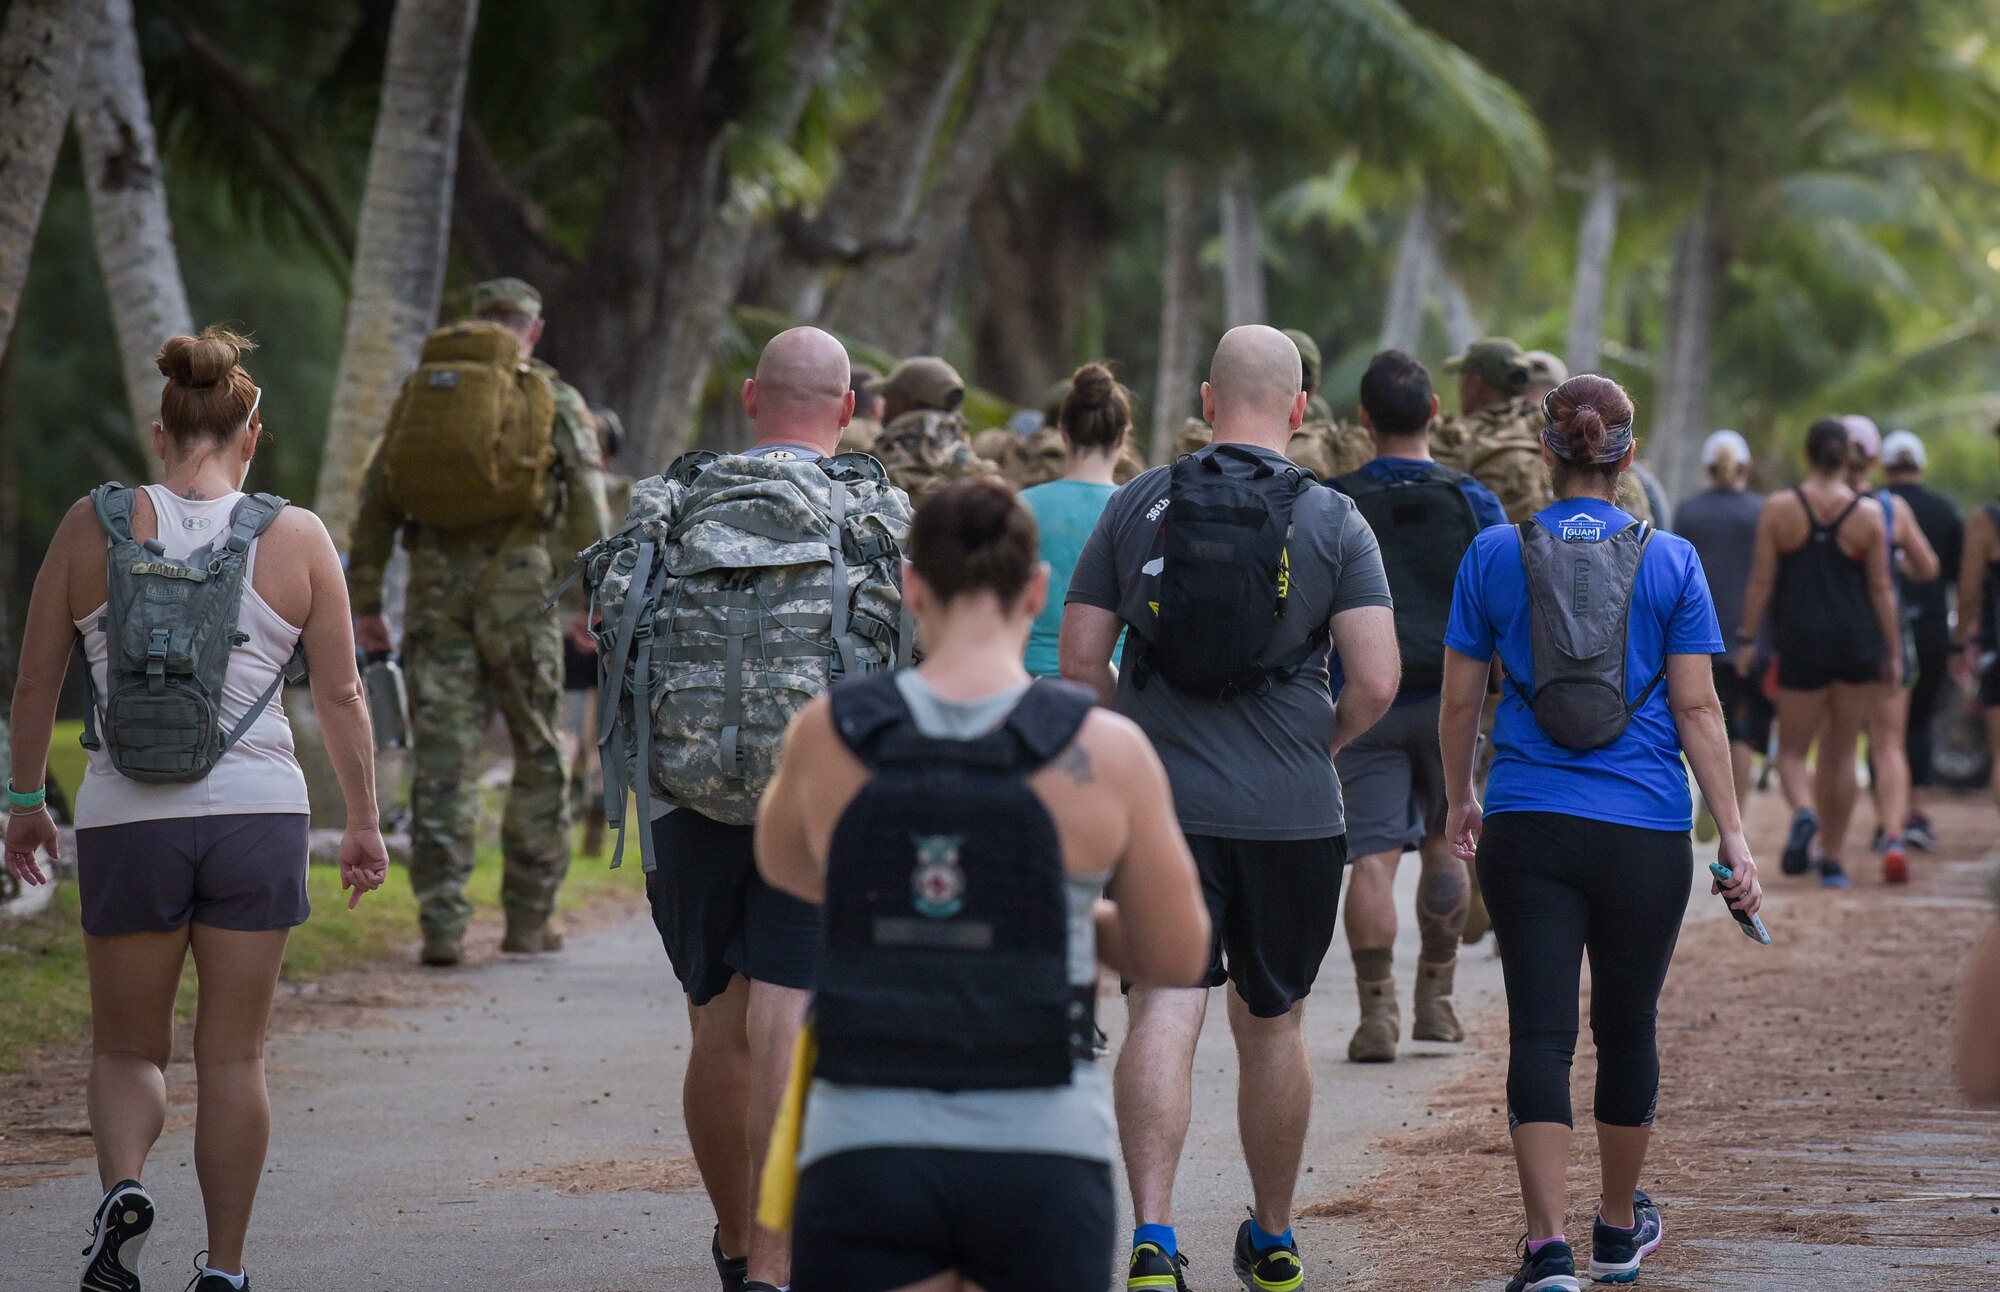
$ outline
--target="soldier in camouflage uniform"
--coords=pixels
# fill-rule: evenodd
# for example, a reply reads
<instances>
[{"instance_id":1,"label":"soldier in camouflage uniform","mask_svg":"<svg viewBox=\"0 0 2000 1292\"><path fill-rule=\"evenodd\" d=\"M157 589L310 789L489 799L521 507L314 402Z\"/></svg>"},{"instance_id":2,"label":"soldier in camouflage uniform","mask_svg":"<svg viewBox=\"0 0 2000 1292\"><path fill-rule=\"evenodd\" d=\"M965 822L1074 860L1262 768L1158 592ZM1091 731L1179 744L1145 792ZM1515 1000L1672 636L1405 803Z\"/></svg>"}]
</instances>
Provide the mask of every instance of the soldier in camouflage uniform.
<instances>
[{"instance_id":1,"label":"soldier in camouflage uniform","mask_svg":"<svg viewBox=\"0 0 2000 1292\"><path fill-rule=\"evenodd\" d=\"M1287 444L1286 457L1310 471L1323 483L1359 468L1374 458L1374 444L1365 428L1338 420L1326 400L1317 393L1322 373L1321 353L1315 341L1303 331L1287 328L1283 334L1293 341L1301 356L1303 388L1309 397L1306 418ZM1195 451L1211 442L1212 430L1199 419L1189 418L1173 439L1173 453L1176 458Z\"/></svg>"},{"instance_id":2,"label":"soldier in camouflage uniform","mask_svg":"<svg viewBox=\"0 0 2000 1292\"><path fill-rule=\"evenodd\" d=\"M891 372L882 389L886 422L873 454L885 466L894 484L906 492L914 506L945 485L961 479L1002 478L998 466L974 453L966 425L958 410L964 398L964 382L954 368L942 358L926 356L904 360Z\"/></svg>"},{"instance_id":3,"label":"soldier in camouflage uniform","mask_svg":"<svg viewBox=\"0 0 2000 1292\"><path fill-rule=\"evenodd\" d=\"M1473 476L1501 499L1511 523L1519 523L1553 502L1553 488L1542 455L1541 432L1544 420L1539 403L1527 398L1533 371L1528 354L1509 338L1488 338L1477 341L1445 362L1446 369L1458 372L1461 414L1441 421L1432 428L1432 450L1437 461ZM1651 510L1639 485L1627 474L1620 477L1616 504L1630 515L1650 522Z\"/></svg>"},{"instance_id":4,"label":"soldier in camouflage uniform","mask_svg":"<svg viewBox=\"0 0 2000 1292\"><path fill-rule=\"evenodd\" d=\"M518 279L499 279L474 289L473 313L517 332L524 361L552 388L555 408L555 476L548 513L533 520L447 533L406 521L387 494L382 453L370 465L364 483L347 578L363 650L389 650L391 634L382 616L384 568L399 530L410 561L402 651L409 684L414 742L410 876L418 902L424 964L457 964L472 906L462 891L474 864L480 750L494 708L506 719L515 765L503 821L505 952L529 953L559 949L562 939L550 920L570 856L566 769L558 734L562 708L563 625L540 610L574 555L609 531L596 427L582 396L531 354L542 328L540 295Z\"/></svg>"},{"instance_id":5,"label":"soldier in camouflage uniform","mask_svg":"<svg viewBox=\"0 0 2000 1292\"><path fill-rule=\"evenodd\" d=\"M973 442L975 452L995 463L1009 482L1022 490L1062 478L1069 469L1069 446L1059 427L1061 405L1070 388L1069 381L1058 382L1045 393L1040 426L1022 435L1007 427L982 432ZM1147 463L1128 438L1114 464L1113 481L1121 485L1147 469Z\"/></svg>"},{"instance_id":6,"label":"soldier in camouflage uniform","mask_svg":"<svg viewBox=\"0 0 2000 1292\"><path fill-rule=\"evenodd\" d=\"M873 455L882 432L884 400L882 393L884 380L880 372L868 365L858 364L851 369L850 389L855 396L855 411L849 423L842 431L838 446L838 453L858 452Z\"/></svg>"}]
</instances>

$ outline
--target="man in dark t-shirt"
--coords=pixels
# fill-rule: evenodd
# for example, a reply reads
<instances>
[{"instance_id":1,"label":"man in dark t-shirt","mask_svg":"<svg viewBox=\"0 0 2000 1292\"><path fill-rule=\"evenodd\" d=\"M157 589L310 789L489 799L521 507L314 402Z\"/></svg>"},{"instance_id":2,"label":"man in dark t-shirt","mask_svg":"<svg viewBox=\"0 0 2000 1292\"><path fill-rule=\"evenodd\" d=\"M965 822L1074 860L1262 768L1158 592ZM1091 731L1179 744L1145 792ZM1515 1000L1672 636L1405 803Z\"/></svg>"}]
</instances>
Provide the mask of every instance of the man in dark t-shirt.
<instances>
[{"instance_id":1,"label":"man in dark t-shirt","mask_svg":"<svg viewBox=\"0 0 2000 1292\"><path fill-rule=\"evenodd\" d=\"M1115 1071L1120 1127L1137 1224L1128 1285L1167 1288L1178 1275L1178 1241L1171 1226L1173 1183L1188 1125L1192 1062L1209 988L1230 981L1229 1014L1239 1053L1242 1107L1258 1111L1241 1126L1254 1201L1237 1243L1237 1266L1274 1287L1302 1268L1290 1232L1293 1198L1310 1111L1312 1075L1296 1007L1309 991L1333 936L1346 851L1343 807L1332 755L1379 719L1397 690L1398 656L1390 597L1374 536L1349 499L1327 488L1306 487L1292 507L1284 606L1263 658L1282 660L1327 633L1347 678L1337 705L1329 688L1328 644L1263 687L1216 701L1181 690L1156 670L1146 677L1112 667L1112 646L1129 624L1143 640L1153 630L1163 580L1154 540L1169 514L1170 468L1157 468L1130 481L1109 501L1072 574L1060 642L1062 672L1141 725L1168 771L1179 819L1201 872L1215 932L1209 974L1191 988L1133 989L1127 1037ZM1265 326L1233 328L1218 345L1202 401L1216 441L1196 454L1248 479L1259 466L1293 467L1281 452L1306 414L1299 352L1285 335Z\"/></svg>"},{"instance_id":2,"label":"man in dark t-shirt","mask_svg":"<svg viewBox=\"0 0 2000 1292\"><path fill-rule=\"evenodd\" d=\"M1924 443L1912 432L1897 429L1884 438L1882 462L1889 490L1906 501L1939 560L1940 576L1927 582L1898 577L1905 614L1909 617L1914 645L1906 741L1911 777L1910 816L1904 831L1906 842L1929 851L1938 844L1924 811L1924 789L1935 784L1933 723L1949 664L1950 608L1949 584L1958 574L1966 529L1961 511L1946 495L1920 482L1928 461Z\"/></svg>"}]
</instances>

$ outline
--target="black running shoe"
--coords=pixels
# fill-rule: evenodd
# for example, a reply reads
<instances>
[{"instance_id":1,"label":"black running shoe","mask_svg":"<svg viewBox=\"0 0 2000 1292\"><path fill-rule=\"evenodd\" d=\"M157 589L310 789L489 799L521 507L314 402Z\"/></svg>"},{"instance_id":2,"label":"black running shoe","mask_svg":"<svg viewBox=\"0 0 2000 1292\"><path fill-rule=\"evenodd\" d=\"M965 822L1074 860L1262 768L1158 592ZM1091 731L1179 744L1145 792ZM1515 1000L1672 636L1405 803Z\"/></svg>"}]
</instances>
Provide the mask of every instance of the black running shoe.
<instances>
[{"instance_id":1,"label":"black running shoe","mask_svg":"<svg viewBox=\"0 0 2000 1292\"><path fill-rule=\"evenodd\" d=\"M94 1216L91 1245L82 1252L88 1261L80 1282L80 1292L140 1292L139 1254L156 1216L153 1202L146 1190L134 1179L116 1184L103 1198Z\"/></svg>"},{"instance_id":2,"label":"black running shoe","mask_svg":"<svg viewBox=\"0 0 2000 1292\"><path fill-rule=\"evenodd\" d=\"M249 1292L250 1287L246 1273L240 1285L219 1274L204 1273L208 1253L203 1253L195 1259L195 1274L184 1292Z\"/></svg>"},{"instance_id":3,"label":"black running shoe","mask_svg":"<svg viewBox=\"0 0 2000 1292\"><path fill-rule=\"evenodd\" d=\"M1801 808L1795 815L1781 859L1781 868L1784 875L1803 876L1812 868L1811 844L1819 829L1819 818L1811 808Z\"/></svg>"},{"instance_id":4,"label":"black running shoe","mask_svg":"<svg viewBox=\"0 0 2000 1292\"><path fill-rule=\"evenodd\" d=\"M712 1238L711 1254L721 1283L722 1292L743 1292L747 1276L748 1256L730 1257L725 1256L720 1246L718 1225Z\"/></svg>"},{"instance_id":5,"label":"black running shoe","mask_svg":"<svg viewBox=\"0 0 2000 1292\"><path fill-rule=\"evenodd\" d=\"M1580 1292L1581 1283L1576 1274L1573 1251L1565 1241L1550 1241L1531 1254L1525 1237L1517 1248L1522 1260L1521 1268L1507 1286L1507 1292Z\"/></svg>"},{"instance_id":6,"label":"black running shoe","mask_svg":"<svg viewBox=\"0 0 2000 1292\"><path fill-rule=\"evenodd\" d=\"M1189 1264L1188 1258L1181 1254L1169 1255L1156 1243L1145 1242L1137 1245L1132 1252L1125 1286L1128 1292L1189 1292L1181 1271Z\"/></svg>"},{"instance_id":7,"label":"black running shoe","mask_svg":"<svg viewBox=\"0 0 2000 1292\"><path fill-rule=\"evenodd\" d=\"M1594 1282L1612 1284L1629 1284L1637 1281L1643 1259L1657 1251L1663 1241L1663 1226L1659 1209L1646 1193L1638 1191L1634 1199L1635 1227L1628 1231L1606 1225L1600 1212L1594 1227L1592 1257L1587 1270Z\"/></svg>"},{"instance_id":8,"label":"black running shoe","mask_svg":"<svg viewBox=\"0 0 2000 1292\"><path fill-rule=\"evenodd\" d=\"M1295 1242L1289 1241L1284 1244L1259 1251L1254 1248L1251 1239L1254 1217L1243 1222L1239 1229L1234 1249L1234 1268L1239 1280L1248 1292L1297 1292L1304 1287L1303 1267Z\"/></svg>"},{"instance_id":9,"label":"black running shoe","mask_svg":"<svg viewBox=\"0 0 2000 1292\"><path fill-rule=\"evenodd\" d=\"M1824 887L1836 889L1847 889L1852 887L1852 882L1840 861L1833 858L1822 858L1819 864L1820 883Z\"/></svg>"}]
</instances>

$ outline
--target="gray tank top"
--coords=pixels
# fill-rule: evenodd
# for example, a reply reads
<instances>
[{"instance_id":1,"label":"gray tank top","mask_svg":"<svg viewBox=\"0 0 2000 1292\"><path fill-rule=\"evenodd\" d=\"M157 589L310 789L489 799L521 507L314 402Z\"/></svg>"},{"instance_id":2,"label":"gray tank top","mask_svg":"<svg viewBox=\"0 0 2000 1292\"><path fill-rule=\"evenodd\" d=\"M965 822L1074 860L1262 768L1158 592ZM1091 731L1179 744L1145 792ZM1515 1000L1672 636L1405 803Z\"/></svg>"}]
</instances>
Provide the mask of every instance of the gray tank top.
<instances>
[{"instance_id":1,"label":"gray tank top","mask_svg":"<svg viewBox=\"0 0 2000 1292\"><path fill-rule=\"evenodd\" d=\"M801 1169L836 1154L867 1148L918 1148L1048 1154L1111 1162L1116 1135L1109 1076L1104 1064L1078 1062L1070 1086L1045 1089L947 1092L842 1085L817 1079L811 1087L803 1125L799 1163ZM896 682L920 732L934 739L972 739L996 729L1025 694L1025 684L965 703L943 699L913 670L899 674ZM1111 874L1067 877L1070 982L1079 986L1096 982L1097 970L1093 910Z\"/></svg>"}]
</instances>

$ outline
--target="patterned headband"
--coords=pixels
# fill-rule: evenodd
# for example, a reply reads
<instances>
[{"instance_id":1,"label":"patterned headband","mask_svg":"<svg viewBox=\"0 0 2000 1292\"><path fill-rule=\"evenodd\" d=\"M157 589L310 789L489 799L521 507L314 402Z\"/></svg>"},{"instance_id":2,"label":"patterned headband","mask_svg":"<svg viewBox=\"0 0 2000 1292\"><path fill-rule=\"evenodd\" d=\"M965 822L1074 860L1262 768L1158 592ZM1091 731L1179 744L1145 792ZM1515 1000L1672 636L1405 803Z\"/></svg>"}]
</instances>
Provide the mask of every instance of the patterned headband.
<instances>
[{"instance_id":1,"label":"patterned headband","mask_svg":"<svg viewBox=\"0 0 2000 1292\"><path fill-rule=\"evenodd\" d=\"M1607 427L1607 437L1603 448L1592 460L1595 465L1606 465L1621 461L1632 448L1634 442L1633 419L1629 417L1625 421ZM1544 422L1542 441L1559 460L1571 460L1571 455L1568 437L1557 427L1555 416L1550 407L1550 400L1560 387L1556 387L1545 394L1542 403Z\"/></svg>"}]
</instances>

